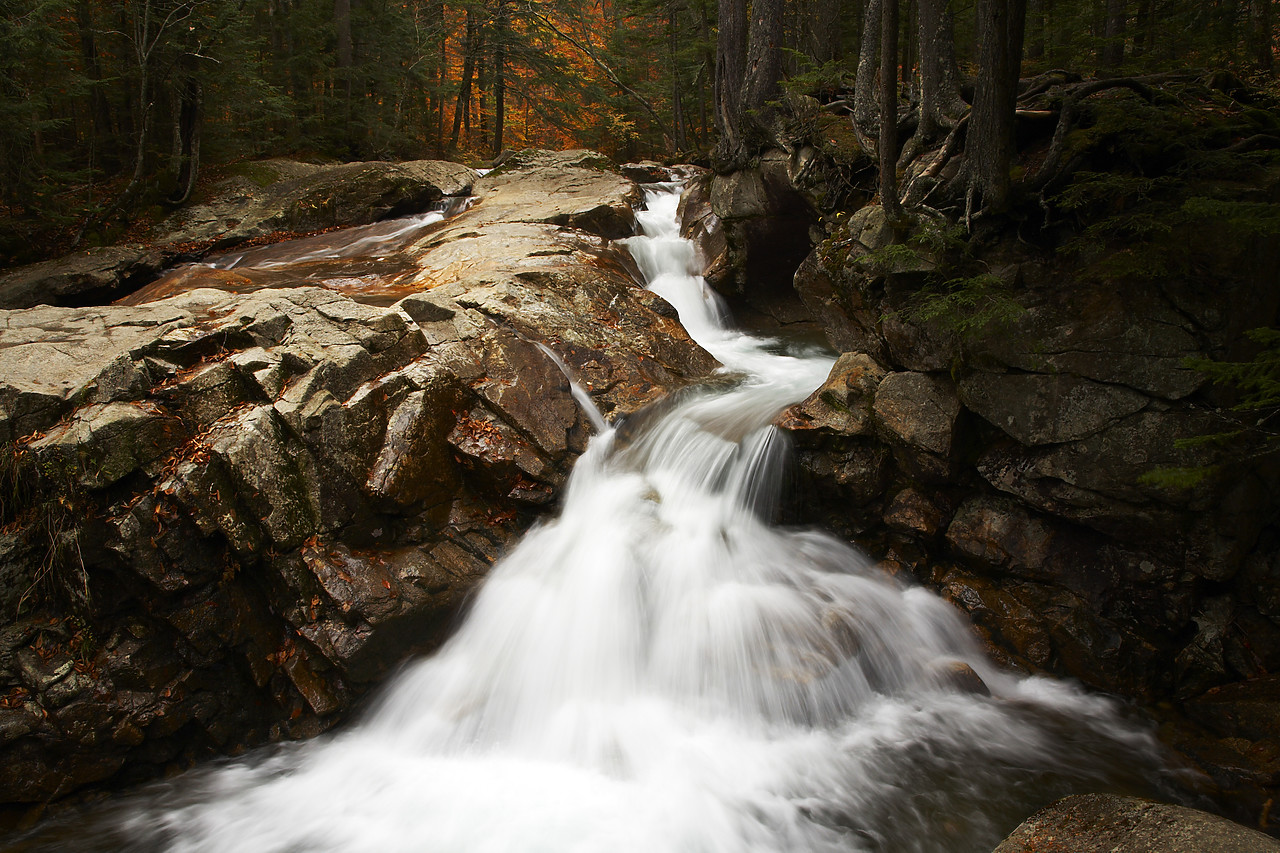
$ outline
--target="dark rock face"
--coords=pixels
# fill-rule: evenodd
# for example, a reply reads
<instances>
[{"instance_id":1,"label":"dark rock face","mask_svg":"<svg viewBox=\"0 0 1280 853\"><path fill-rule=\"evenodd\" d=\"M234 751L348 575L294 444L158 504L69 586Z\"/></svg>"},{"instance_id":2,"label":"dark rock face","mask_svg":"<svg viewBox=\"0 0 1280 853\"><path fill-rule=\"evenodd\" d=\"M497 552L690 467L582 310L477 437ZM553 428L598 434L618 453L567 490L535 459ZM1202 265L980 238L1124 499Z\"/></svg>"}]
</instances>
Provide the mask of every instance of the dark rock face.
<instances>
[{"instance_id":1,"label":"dark rock face","mask_svg":"<svg viewBox=\"0 0 1280 853\"><path fill-rule=\"evenodd\" d=\"M1126 797L1103 795L1078 795L1065 798L1030 817L999 845L993 853L1031 853L1035 851L1109 851L1113 853L1266 853L1280 850L1280 842L1252 829L1198 810Z\"/></svg>"},{"instance_id":2,"label":"dark rock face","mask_svg":"<svg viewBox=\"0 0 1280 853\"><path fill-rule=\"evenodd\" d=\"M843 354L825 386L779 421L794 437L800 464L801 520L825 523L933 587L970 615L998 658L1029 671L1046 670L1148 703L1175 698L1185 712L1210 690L1268 674L1280 661L1274 556L1279 539L1274 463L1246 458L1195 438L1223 431L1222 396L1184 362L1226 352L1242 328L1275 323L1280 286L1272 257L1267 278L1232 266L1212 267L1213 286L1224 292L1212 312L1194 311L1193 284L1077 279L1027 247L1003 243L987 247L985 261L1021 306L998 323L977 329L918 311L921 287L941 262L926 251L893 253L882 213L872 206L850 217L799 267L795 289ZM1216 738L1240 739L1235 777L1200 752L1220 791L1274 786L1265 755L1280 747L1274 734L1217 716ZM1238 799L1246 813L1270 796L1255 788ZM1204 471L1199 481L1162 478L1160 473ZM1259 693L1249 708L1279 708Z\"/></svg>"},{"instance_id":3,"label":"dark rock face","mask_svg":"<svg viewBox=\"0 0 1280 853\"><path fill-rule=\"evenodd\" d=\"M736 305L767 315L784 325L806 319L788 283L795 269L813 247L809 229L817 222L817 211L796 183L814 155L808 149L791 154L773 149L762 156L757 167L724 175L706 172L690 181L681 200L682 234L697 245L707 283Z\"/></svg>"},{"instance_id":4,"label":"dark rock face","mask_svg":"<svg viewBox=\"0 0 1280 853\"><path fill-rule=\"evenodd\" d=\"M0 607L19 618L0 632L0 802L40 803L98 781L130 782L206 755L275 739L310 736L326 728L405 656L434 647L505 544L551 504L591 431L560 369L538 346L556 351L606 414L627 414L715 368L715 361L686 336L664 301L634 284L622 253L589 228L622 233L637 188L613 172L561 165L561 192L550 195L544 165L507 169L471 213L434 232L410 251L421 277L389 307L363 304L331 290L306 286L237 293L203 287L142 305L0 311L0 437L6 444L0 516Z\"/></svg>"}]
</instances>

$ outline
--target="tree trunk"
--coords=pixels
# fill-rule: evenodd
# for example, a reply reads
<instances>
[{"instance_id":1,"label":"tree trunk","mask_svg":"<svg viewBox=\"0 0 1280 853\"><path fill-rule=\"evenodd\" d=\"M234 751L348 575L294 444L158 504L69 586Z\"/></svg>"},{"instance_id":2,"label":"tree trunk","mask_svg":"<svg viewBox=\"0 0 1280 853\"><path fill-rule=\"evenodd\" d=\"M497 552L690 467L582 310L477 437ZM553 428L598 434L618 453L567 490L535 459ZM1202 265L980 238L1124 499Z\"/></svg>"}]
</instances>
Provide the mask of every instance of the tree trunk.
<instances>
[{"instance_id":1,"label":"tree trunk","mask_svg":"<svg viewBox=\"0 0 1280 853\"><path fill-rule=\"evenodd\" d=\"M876 121L876 108L875 87L876 67L875 63L877 47L881 30L881 13L883 0L868 0L865 10L855 83L854 120L858 127L864 131L870 128Z\"/></svg>"},{"instance_id":2,"label":"tree trunk","mask_svg":"<svg viewBox=\"0 0 1280 853\"><path fill-rule=\"evenodd\" d=\"M501 153L504 143L505 120L506 70L507 9L506 0L497 0L497 11L495 19L495 43L493 77L494 119L492 152L495 157Z\"/></svg>"},{"instance_id":3,"label":"tree trunk","mask_svg":"<svg viewBox=\"0 0 1280 853\"><path fill-rule=\"evenodd\" d=\"M742 124L742 91L746 67L748 28L746 0L718 0L718 31L716 49L714 96L715 125L719 136L717 154L720 159L732 159L741 148Z\"/></svg>"},{"instance_id":4,"label":"tree trunk","mask_svg":"<svg viewBox=\"0 0 1280 853\"><path fill-rule=\"evenodd\" d=\"M90 81L89 92L93 131L93 147L99 154L102 165L110 169L118 168L118 147L111 130L110 109L102 87L103 79L96 42L92 11L88 0L78 0L76 8L76 20L85 70Z\"/></svg>"},{"instance_id":5,"label":"tree trunk","mask_svg":"<svg viewBox=\"0 0 1280 853\"><path fill-rule=\"evenodd\" d=\"M676 150L682 152L688 149L686 123L683 104L683 91L678 60L678 17L676 5L672 2L668 7L668 43L671 72L672 100L672 126L673 138Z\"/></svg>"},{"instance_id":6,"label":"tree trunk","mask_svg":"<svg viewBox=\"0 0 1280 853\"><path fill-rule=\"evenodd\" d=\"M805 29L808 40L808 51L814 62L820 65L839 60L842 54L842 42L843 0L816 0L810 25Z\"/></svg>"},{"instance_id":7,"label":"tree trunk","mask_svg":"<svg viewBox=\"0 0 1280 853\"><path fill-rule=\"evenodd\" d=\"M1260 71L1273 76L1275 72L1273 46L1274 40L1272 6L1272 0L1250 0L1249 12L1250 58Z\"/></svg>"},{"instance_id":8,"label":"tree trunk","mask_svg":"<svg viewBox=\"0 0 1280 853\"><path fill-rule=\"evenodd\" d=\"M1027 59L1037 62L1044 59L1045 53L1046 7L1047 0L1029 0L1028 7L1028 42L1026 54Z\"/></svg>"},{"instance_id":9,"label":"tree trunk","mask_svg":"<svg viewBox=\"0 0 1280 853\"><path fill-rule=\"evenodd\" d=\"M1125 37L1128 13L1126 0L1106 0L1106 20L1104 37L1105 41L1102 53L1102 64L1109 68L1117 68L1123 63L1125 48Z\"/></svg>"},{"instance_id":10,"label":"tree trunk","mask_svg":"<svg viewBox=\"0 0 1280 853\"><path fill-rule=\"evenodd\" d=\"M465 17L465 38L463 67L455 107L453 124L449 149L454 152L459 148L460 134L463 122L469 115L472 80L474 74L475 56L477 48L477 28L473 12L468 8Z\"/></svg>"},{"instance_id":11,"label":"tree trunk","mask_svg":"<svg viewBox=\"0 0 1280 853\"><path fill-rule=\"evenodd\" d=\"M334 21L336 37L336 72L335 87L341 94L342 103L339 112L342 117L342 139L350 154L354 154L356 146L353 134L353 70L354 56L351 26L351 0L334 0Z\"/></svg>"},{"instance_id":12,"label":"tree trunk","mask_svg":"<svg viewBox=\"0 0 1280 853\"><path fill-rule=\"evenodd\" d=\"M1026 0L978 0L977 38L980 46L979 65L971 123L967 136L966 149L972 187L980 193L986 207L998 211L1008 206L1011 186L1010 171L1015 155L1014 119L1025 22Z\"/></svg>"},{"instance_id":13,"label":"tree trunk","mask_svg":"<svg viewBox=\"0 0 1280 853\"><path fill-rule=\"evenodd\" d=\"M898 66L899 15L898 0L882 0L880 51L880 82L879 91L880 127L879 140L880 162L879 185L882 205L887 219L892 223L901 219L902 213L897 194L896 167L897 159Z\"/></svg>"},{"instance_id":14,"label":"tree trunk","mask_svg":"<svg viewBox=\"0 0 1280 853\"><path fill-rule=\"evenodd\" d=\"M750 20L744 86L743 110L758 111L765 109L767 103L777 97L782 74L782 31L784 0L752 0L750 7Z\"/></svg>"}]
</instances>

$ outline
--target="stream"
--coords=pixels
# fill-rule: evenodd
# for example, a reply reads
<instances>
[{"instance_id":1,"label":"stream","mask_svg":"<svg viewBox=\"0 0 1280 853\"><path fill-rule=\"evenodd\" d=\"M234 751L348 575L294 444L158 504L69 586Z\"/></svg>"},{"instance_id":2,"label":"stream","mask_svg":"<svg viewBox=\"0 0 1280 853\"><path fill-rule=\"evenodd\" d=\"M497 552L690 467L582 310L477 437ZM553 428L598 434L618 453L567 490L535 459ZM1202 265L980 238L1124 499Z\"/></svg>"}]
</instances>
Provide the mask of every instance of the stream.
<instances>
[{"instance_id":1,"label":"stream","mask_svg":"<svg viewBox=\"0 0 1280 853\"><path fill-rule=\"evenodd\" d=\"M737 332L696 271L693 246L677 234L675 185L652 185L631 249L651 289L673 304L690 334L725 366L716 384L684 391L651 410L601 430L575 467L558 516L534 527L492 571L458 630L437 654L407 666L362 714L340 731L309 742L277 746L185 774L33 835L20 850L505 853L987 852L1031 811L1067 793L1098 790L1151 793L1165 774L1151 733L1125 720L1114 703L1060 682L1010 675L987 661L964 618L935 594L889 577L866 557L822 531L781 528L772 524L789 460L786 438L769 424L783 408L808 396L829 374L830 356Z\"/></svg>"}]
</instances>

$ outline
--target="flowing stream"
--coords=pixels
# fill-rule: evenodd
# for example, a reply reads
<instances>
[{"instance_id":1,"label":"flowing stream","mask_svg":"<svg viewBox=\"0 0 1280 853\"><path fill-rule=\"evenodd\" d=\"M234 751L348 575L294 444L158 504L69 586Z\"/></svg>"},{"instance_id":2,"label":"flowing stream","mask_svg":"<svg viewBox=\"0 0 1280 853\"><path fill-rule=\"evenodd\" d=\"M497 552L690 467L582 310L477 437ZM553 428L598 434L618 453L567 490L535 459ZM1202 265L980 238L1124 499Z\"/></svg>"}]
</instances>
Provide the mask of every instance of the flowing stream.
<instances>
[{"instance_id":1,"label":"flowing stream","mask_svg":"<svg viewBox=\"0 0 1280 853\"><path fill-rule=\"evenodd\" d=\"M782 529L770 524L787 460L786 443L770 423L781 408L808 395L826 378L832 360L730 330L718 301L695 272L693 247L675 231L676 188L651 186L639 236L630 245L652 289L674 304L690 333L725 365L726 381L690 391L593 439L566 488L560 517L535 527L491 573L460 630L438 653L407 668L357 723L336 734L192 773L118 807L82 848L190 851L525 853L699 853L988 850L1031 810L1067 792L1102 789L1140 790L1160 774L1153 738L1123 721L1110 703L1054 681L1010 676L987 662L960 615L931 592L892 580L854 550L821 531Z\"/></svg>"}]
</instances>

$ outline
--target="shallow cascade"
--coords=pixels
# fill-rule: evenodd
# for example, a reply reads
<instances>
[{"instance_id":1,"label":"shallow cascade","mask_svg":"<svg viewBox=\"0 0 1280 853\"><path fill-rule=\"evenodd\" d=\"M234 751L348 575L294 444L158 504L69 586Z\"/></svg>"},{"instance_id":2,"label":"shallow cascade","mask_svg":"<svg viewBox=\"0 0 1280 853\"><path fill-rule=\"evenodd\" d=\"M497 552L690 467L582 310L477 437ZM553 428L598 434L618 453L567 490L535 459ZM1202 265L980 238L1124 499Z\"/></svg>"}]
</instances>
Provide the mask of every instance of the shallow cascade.
<instances>
[{"instance_id":1,"label":"shallow cascade","mask_svg":"<svg viewBox=\"0 0 1280 853\"><path fill-rule=\"evenodd\" d=\"M404 670L360 720L339 733L191 773L62 826L49 827L13 849L227 851L538 851L714 853L736 851L985 851L1035 808L1071 791L1151 791L1163 773L1152 737L1126 723L1109 703L1053 681L1012 677L986 661L962 618L934 594L891 579L861 555L823 532L780 528L771 524L787 459L785 442L770 423L783 407L805 397L826 378L832 359L735 332L695 269L693 247L675 229L676 186L652 186L631 248L652 289L674 305L691 334L724 365L725 380L686 392L597 436L572 473L559 516L535 528L495 567L458 632L437 654Z\"/></svg>"}]
</instances>

